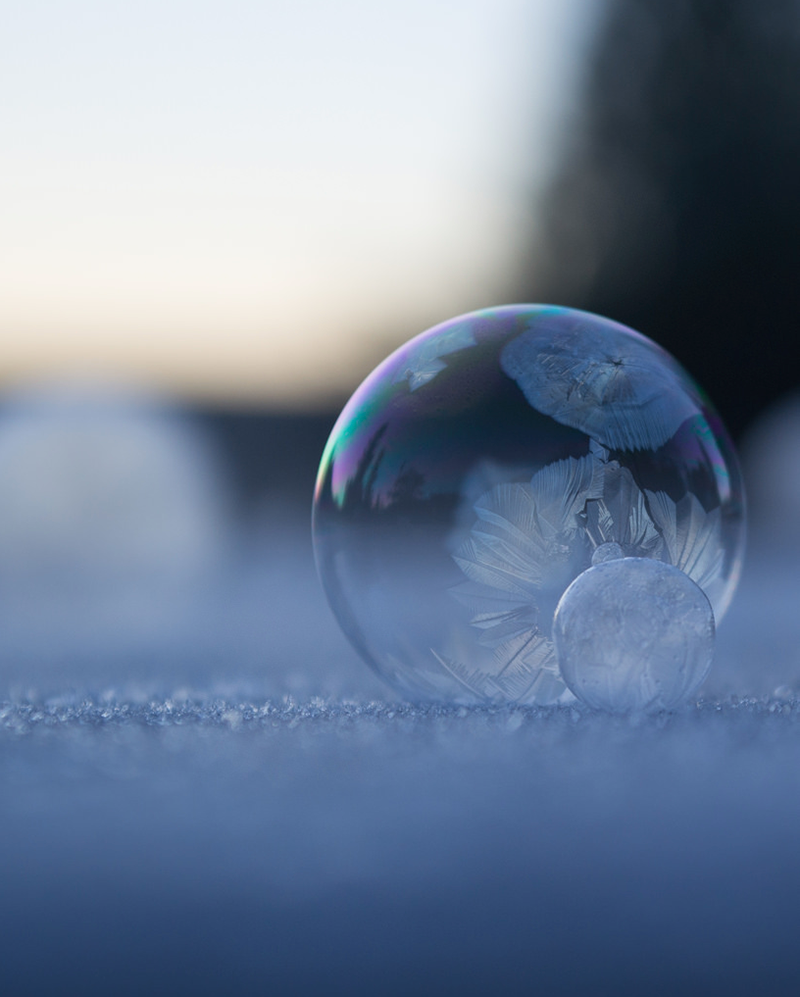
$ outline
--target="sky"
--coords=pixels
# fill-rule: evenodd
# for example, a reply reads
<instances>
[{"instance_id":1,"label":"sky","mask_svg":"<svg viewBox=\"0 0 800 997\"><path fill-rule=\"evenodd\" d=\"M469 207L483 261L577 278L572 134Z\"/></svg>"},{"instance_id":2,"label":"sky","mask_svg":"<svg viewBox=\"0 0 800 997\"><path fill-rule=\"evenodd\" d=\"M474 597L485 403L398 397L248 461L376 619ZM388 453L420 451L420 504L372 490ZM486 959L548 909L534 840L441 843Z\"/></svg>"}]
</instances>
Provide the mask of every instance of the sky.
<instances>
[{"instance_id":1,"label":"sky","mask_svg":"<svg viewBox=\"0 0 800 997\"><path fill-rule=\"evenodd\" d=\"M548 173L570 109L589 23L582 0L454 0L255 2L248 0L63 0L0 1L0 81L3 140L0 152L0 386L67 372L107 374L179 394L231 404L313 407L350 391L382 355L431 324L470 309L498 303L530 217L530 194Z\"/></svg>"}]
</instances>

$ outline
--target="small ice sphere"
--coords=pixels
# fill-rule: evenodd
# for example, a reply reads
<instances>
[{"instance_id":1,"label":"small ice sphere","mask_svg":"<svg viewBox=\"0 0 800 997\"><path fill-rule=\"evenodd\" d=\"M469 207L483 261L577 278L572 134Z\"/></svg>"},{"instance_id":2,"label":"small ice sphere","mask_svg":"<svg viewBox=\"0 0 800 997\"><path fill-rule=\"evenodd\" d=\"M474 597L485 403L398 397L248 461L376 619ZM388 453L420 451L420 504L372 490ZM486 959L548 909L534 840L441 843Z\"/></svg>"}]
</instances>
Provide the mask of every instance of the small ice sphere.
<instances>
[{"instance_id":1,"label":"small ice sphere","mask_svg":"<svg viewBox=\"0 0 800 997\"><path fill-rule=\"evenodd\" d=\"M647 558L679 568L708 596L718 623L730 602L739 576L744 536L744 500L737 459L722 424L705 396L672 356L640 334L601 316L553 306L519 305L488 309L455 318L417 336L386 359L354 393L332 430L319 469L313 508L314 547L320 576L338 622L364 660L405 695L468 702L520 702L544 704L572 698L559 669L552 638L552 617L565 589L590 566L625 557Z\"/></svg>"},{"instance_id":2,"label":"small ice sphere","mask_svg":"<svg viewBox=\"0 0 800 997\"><path fill-rule=\"evenodd\" d=\"M620 714L671 709L685 701L700 685L709 671L713 655L715 632L713 610L704 592L683 571L662 561L640 558L625 558L605 561L583 572L565 591L555 612L553 635L561 675L572 692L591 708Z\"/></svg>"}]
</instances>

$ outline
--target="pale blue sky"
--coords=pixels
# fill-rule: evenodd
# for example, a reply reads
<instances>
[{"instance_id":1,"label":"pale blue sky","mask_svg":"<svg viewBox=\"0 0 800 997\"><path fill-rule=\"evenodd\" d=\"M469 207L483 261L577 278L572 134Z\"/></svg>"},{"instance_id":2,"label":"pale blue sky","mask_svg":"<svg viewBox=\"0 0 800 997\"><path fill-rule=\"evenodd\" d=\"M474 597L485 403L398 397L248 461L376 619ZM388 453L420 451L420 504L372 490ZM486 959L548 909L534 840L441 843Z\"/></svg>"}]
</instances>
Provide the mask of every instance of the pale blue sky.
<instances>
[{"instance_id":1,"label":"pale blue sky","mask_svg":"<svg viewBox=\"0 0 800 997\"><path fill-rule=\"evenodd\" d=\"M201 0L65 0L0 3L1 172L0 209L0 332L5 380L75 368L111 371L184 392L282 402L336 394L364 372L365 359L455 312L493 303L518 246L525 195L550 166L554 136L568 114L589 21L586 0L452 0L264 2Z\"/></svg>"}]
</instances>

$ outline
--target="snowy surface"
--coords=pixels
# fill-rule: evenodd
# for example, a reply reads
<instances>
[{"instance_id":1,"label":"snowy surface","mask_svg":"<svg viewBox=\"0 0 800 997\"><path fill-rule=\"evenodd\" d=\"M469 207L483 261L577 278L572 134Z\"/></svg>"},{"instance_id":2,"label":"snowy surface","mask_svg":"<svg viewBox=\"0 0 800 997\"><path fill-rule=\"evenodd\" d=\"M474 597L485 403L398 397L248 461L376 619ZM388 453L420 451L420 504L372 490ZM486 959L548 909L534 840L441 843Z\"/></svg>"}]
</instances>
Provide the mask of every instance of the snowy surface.
<instances>
[{"instance_id":1,"label":"snowy surface","mask_svg":"<svg viewBox=\"0 0 800 997\"><path fill-rule=\"evenodd\" d=\"M677 713L626 721L571 708L449 708L403 704L358 661L333 622L314 574L306 509L269 500L255 525L241 527L227 554L189 592L165 584L126 617L128 590L105 573L68 590L67 613L44 582L15 588L13 571L5 575L8 597L0 600L0 779L2 815L0 966L3 994L543 994L795 994L800 978L796 954L800 907L800 551L784 539L755 534L742 586L718 634L715 664L698 700ZM149 578L158 578L156 544Z\"/></svg>"},{"instance_id":2,"label":"snowy surface","mask_svg":"<svg viewBox=\"0 0 800 997\"><path fill-rule=\"evenodd\" d=\"M636 727L572 713L519 710L454 712L389 706L244 704L233 701L146 704L78 702L4 709L3 974L8 993L740 993L781 993L796 973L797 833L800 823L800 712L794 704L705 706L680 717Z\"/></svg>"},{"instance_id":3,"label":"snowy surface","mask_svg":"<svg viewBox=\"0 0 800 997\"><path fill-rule=\"evenodd\" d=\"M7 635L3 653L4 703L0 706L3 842L1 874L3 991L15 995L54 993L453 993L632 994L789 993L798 981L796 934L800 911L800 701L800 615L794 609L798 573L791 559L752 557L739 596L720 631L717 662L698 705L634 722L560 708L452 709L401 704L357 661L334 625L315 579L305 519L271 511L269 526L195 613L148 642L115 648L84 619L61 633Z\"/></svg>"}]
</instances>

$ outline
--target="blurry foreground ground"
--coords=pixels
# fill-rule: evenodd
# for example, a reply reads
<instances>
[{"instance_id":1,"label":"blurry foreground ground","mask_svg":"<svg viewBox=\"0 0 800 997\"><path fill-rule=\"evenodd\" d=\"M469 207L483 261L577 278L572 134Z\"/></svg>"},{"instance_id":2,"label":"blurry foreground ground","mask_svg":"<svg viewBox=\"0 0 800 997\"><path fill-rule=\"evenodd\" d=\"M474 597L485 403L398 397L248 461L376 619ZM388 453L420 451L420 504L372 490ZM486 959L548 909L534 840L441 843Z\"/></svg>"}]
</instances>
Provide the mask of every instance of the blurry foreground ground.
<instances>
[{"instance_id":1,"label":"blurry foreground ground","mask_svg":"<svg viewBox=\"0 0 800 997\"><path fill-rule=\"evenodd\" d=\"M165 994L780 994L797 992L796 930L800 914L800 616L795 609L800 573L795 549L756 529L740 593L720 632L715 670L699 701L678 714L634 721L593 716L579 709L457 709L404 705L358 661L333 622L314 574L302 467L292 488L239 489L227 552L181 603L173 576L162 577L156 593L168 610L144 628L118 614L112 626L74 579L71 616L32 614L0 608L0 783L2 790L0 957L4 994Z\"/></svg>"}]
</instances>

